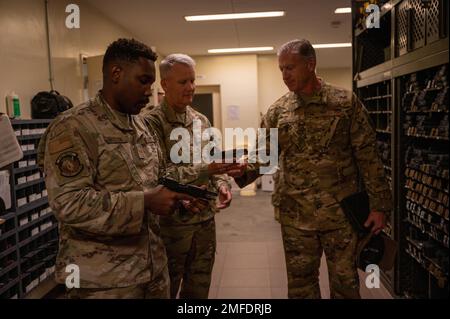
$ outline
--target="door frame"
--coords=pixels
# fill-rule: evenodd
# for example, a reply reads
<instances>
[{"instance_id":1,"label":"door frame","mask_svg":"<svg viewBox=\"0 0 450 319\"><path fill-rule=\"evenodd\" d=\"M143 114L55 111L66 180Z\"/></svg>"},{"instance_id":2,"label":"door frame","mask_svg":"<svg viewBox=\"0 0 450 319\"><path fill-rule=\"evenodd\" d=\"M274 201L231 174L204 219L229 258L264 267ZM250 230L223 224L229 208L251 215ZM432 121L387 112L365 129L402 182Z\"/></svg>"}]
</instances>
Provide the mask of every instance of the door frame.
<instances>
[{"instance_id":1,"label":"door frame","mask_svg":"<svg viewBox=\"0 0 450 319\"><path fill-rule=\"evenodd\" d=\"M221 102L220 89L220 85L199 85L201 86L196 86L195 93L196 94L212 94L213 106L213 111L214 127L218 129L224 134L222 122L222 111Z\"/></svg>"}]
</instances>

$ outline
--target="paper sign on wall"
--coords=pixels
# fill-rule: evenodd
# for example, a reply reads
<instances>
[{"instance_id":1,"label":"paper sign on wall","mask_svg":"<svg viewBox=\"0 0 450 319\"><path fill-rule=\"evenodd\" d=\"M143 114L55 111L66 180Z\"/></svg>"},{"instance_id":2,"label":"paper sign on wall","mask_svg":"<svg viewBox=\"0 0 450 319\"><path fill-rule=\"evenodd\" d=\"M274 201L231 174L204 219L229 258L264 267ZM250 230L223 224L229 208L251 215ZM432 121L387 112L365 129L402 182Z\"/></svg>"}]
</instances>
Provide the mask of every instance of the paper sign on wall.
<instances>
[{"instance_id":1,"label":"paper sign on wall","mask_svg":"<svg viewBox=\"0 0 450 319\"><path fill-rule=\"evenodd\" d=\"M231 105L227 107L227 119L230 120L236 121L240 119L240 113L239 106L235 105Z\"/></svg>"}]
</instances>

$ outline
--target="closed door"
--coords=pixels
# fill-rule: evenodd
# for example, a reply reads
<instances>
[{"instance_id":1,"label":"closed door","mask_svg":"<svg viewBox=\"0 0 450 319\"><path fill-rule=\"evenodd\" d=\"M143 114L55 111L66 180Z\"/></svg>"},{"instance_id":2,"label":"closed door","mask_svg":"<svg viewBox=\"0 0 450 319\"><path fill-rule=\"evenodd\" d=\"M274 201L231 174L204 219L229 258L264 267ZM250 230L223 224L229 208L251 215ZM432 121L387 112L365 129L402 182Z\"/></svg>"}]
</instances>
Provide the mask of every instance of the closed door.
<instances>
[{"instance_id":1,"label":"closed door","mask_svg":"<svg viewBox=\"0 0 450 319\"><path fill-rule=\"evenodd\" d=\"M210 122L213 127L214 125L214 121L213 100L213 94L211 93L201 93L199 94L195 94L193 99L193 103L192 104L194 109L199 112L206 116Z\"/></svg>"}]
</instances>

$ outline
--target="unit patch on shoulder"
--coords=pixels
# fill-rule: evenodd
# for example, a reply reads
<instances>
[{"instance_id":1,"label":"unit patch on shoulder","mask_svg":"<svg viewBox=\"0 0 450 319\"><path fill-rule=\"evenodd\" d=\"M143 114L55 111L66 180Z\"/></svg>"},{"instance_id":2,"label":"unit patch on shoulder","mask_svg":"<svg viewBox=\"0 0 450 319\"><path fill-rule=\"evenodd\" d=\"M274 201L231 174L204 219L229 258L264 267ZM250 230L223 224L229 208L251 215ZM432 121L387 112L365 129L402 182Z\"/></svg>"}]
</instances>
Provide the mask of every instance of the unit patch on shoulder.
<instances>
[{"instance_id":1,"label":"unit patch on shoulder","mask_svg":"<svg viewBox=\"0 0 450 319\"><path fill-rule=\"evenodd\" d=\"M61 154L56 161L56 165L59 169L61 175L65 177L72 177L76 176L82 171L83 167L83 166L80 161L78 154L74 152L67 152L62 154Z\"/></svg>"}]
</instances>

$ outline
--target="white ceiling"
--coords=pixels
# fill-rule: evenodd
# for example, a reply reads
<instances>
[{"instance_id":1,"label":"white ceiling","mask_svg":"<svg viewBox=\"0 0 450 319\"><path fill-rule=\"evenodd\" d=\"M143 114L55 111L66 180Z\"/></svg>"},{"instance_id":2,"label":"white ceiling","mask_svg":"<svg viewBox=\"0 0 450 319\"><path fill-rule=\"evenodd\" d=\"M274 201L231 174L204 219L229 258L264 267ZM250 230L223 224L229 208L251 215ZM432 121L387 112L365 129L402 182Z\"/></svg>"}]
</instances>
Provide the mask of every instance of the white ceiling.
<instances>
[{"instance_id":1,"label":"white ceiling","mask_svg":"<svg viewBox=\"0 0 450 319\"><path fill-rule=\"evenodd\" d=\"M350 6L350 0L164 0L153 1L147 0L85 0L105 15L126 29L147 44L155 47L159 53L165 55L177 52L193 55L208 55L207 50L215 48L266 46L274 46L275 50L286 41L297 38L307 38L313 43L326 43L351 42L351 14L334 14L335 8ZM263 11L285 10L287 14L283 17L256 19L197 22L186 22L184 16L189 15ZM318 67L351 67L351 48L336 48L334 49L317 49ZM342 24L337 28L332 27L331 21L338 21Z\"/></svg>"}]
</instances>

